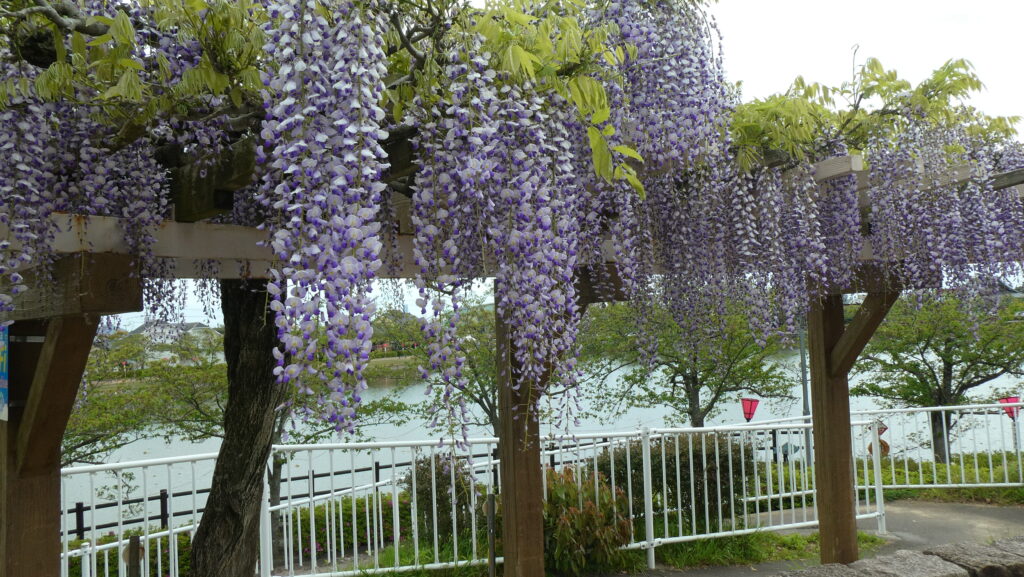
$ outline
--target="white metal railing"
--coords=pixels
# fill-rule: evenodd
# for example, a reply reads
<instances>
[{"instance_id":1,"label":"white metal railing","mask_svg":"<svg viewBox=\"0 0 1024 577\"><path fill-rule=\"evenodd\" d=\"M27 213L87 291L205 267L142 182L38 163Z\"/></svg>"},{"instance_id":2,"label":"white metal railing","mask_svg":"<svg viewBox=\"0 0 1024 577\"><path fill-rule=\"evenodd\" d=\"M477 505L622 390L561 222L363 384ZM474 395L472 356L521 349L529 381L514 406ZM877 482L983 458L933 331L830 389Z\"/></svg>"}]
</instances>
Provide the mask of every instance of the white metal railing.
<instances>
[{"instance_id":1,"label":"white metal railing","mask_svg":"<svg viewBox=\"0 0 1024 577\"><path fill-rule=\"evenodd\" d=\"M487 563L485 500L496 491L497 465L497 438L474 439L464 446L448 441L429 440L414 442L274 446L273 458L283 460L289 481L282 482L282 502L268 507L261 537L267 575L324 574L333 575L357 575L416 567L440 568Z\"/></svg>"},{"instance_id":2,"label":"white metal railing","mask_svg":"<svg viewBox=\"0 0 1024 577\"><path fill-rule=\"evenodd\" d=\"M435 440L404 442L274 446L261 516L260 575L352 575L488 563L488 497L499 492L497 438L482 438L463 445ZM655 547L665 544L761 531L816 526L818 521L810 456L813 452L811 425L800 418L721 427L648 429L544 438L541 447L546 496L552 472L571 470L579 482L593 483L594 494L611 490L613 502L632 522L629 549L643 549L652 564ZM143 576L179 576L179 547L188 543L201 517L216 454L72 468L62 470L63 528L62 576L125 576L126 546L132 534L140 541ZM1023 480L1016 420L1006 415L1020 404L854 412L851 431L857 480L857 518L876 518L881 532L885 531L883 488L1020 486ZM279 497L271 503L270 479L276 462L280 472Z\"/></svg>"},{"instance_id":3,"label":"white metal railing","mask_svg":"<svg viewBox=\"0 0 1024 577\"><path fill-rule=\"evenodd\" d=\"M217 453L66 468L61 473L62 495L62 577L73 575L102 576L127 575L127 545L133 535L140 539L142 576L176 577L180 576L179 547L193 536L204 508Z\"/></svg>"},{"instance_id":4,"label":"white metal railing","mask_svg":"<svg viewBox=\"0 0 1024 577\"><path fill-rule=\"evenodd\" d=\"M854 449L863 459L875 454L874 447L879 447L880 469L885 488L933 488L1018 486L1024 482L1024 471L1020 454L1020 436L1017 412L1024 403L1010 404L985 404L957 407L866 411L858 414L860 418L878 422L883 430L878 440L873 442L862 435Z\"/></svg>"}]
</instances>

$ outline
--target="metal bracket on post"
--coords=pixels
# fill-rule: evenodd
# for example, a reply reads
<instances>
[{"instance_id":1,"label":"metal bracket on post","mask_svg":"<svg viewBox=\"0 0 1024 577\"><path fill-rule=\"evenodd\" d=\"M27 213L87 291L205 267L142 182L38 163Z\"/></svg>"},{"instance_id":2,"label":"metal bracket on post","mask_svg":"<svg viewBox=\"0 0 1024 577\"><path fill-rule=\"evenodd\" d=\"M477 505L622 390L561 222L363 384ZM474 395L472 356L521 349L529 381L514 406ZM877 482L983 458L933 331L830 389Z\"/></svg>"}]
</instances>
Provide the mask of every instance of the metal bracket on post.
<instances>
[{"instance_id":1,"label":"metal bracket on post","mask_svg":"<svg viewBox=\"0 0 1024 577\"><path fill-rule=\"evenodd\" d=\"M653 493L651 465L650 430L646 427L642 427L642 458L644 493L645 527L647 565L649 569L655 569L655 549L653 499Z\"/></svg>"},{"instance_id":2,"label":"metal bracket on post","mask_svg":"<svg viewBox=\"0 0 1024 577\"><path fill-rule=\"evenodd\" d=\"M882 447L880 438L882 423L876 419L871 425L873 452L871 450L874 481L874 488L876 504L877 522L877 531L879 535L887 534L882 474L881 459Z\"/></svg>"}]
</instances>

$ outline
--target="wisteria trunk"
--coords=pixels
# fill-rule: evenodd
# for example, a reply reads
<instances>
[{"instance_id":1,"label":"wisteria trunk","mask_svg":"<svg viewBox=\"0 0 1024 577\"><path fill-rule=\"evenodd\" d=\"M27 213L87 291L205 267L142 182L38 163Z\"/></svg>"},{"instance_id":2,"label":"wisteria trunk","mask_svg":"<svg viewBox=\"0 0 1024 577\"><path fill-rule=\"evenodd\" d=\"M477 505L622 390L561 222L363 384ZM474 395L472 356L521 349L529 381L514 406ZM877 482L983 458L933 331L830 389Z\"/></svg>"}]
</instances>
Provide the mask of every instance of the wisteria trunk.
<instances>
[{"instance_id":1,"label":"wisteria trunk","mask_svg":"<svg viewBox=\"0 0 1024 577\"><path fill-rule=\"evenodd\" d=\"M224 344L229 386L228 404L225 411L224 438L216 465L205 512L193 543L191 577L249 576L254 573L258 557L260 504L263 493L263 477L275 431L275 411L286 399L288 385L279 384L272 373L276 362L271 352L278 341L272 315L267 308L266 282L261 281L222 280L220 284L225 327Z\"/></svg>"}]
</instances>

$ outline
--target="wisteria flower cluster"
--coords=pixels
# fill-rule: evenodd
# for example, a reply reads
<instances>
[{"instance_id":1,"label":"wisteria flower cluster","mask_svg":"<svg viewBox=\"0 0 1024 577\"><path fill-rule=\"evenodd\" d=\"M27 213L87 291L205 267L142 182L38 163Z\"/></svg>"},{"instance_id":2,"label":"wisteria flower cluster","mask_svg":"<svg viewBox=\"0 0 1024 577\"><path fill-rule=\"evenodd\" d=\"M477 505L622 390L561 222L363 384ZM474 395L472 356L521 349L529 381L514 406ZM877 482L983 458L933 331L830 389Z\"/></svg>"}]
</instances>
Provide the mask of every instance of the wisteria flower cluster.
<instances>
[{"instance_id":1,"label":"wisteria flower cluster","mask_svg":"<svg viewBox=\"0 0 1024 577\"><path fill-rule=\"evenodd\" d=\"M380 224L376 217L384 188L381 177L388 164L382 147L384 111L379 107L387 66L378 38L384 28L381 13L349 2L338 5L330 15L322 11L315 0L295 0L268 5L267 51L278 67L266 73L266 118L263 123L259 160L266 165L260 196L270 215L266 224L273 252L283 263L268 286L282 344L275 352L278 378L313 395L313 383L322 382L330 391L321 400L328 418L339 430L351 428L361 393L367 386L362 373L368 361L373 331L370 323L375 307L370 295L371 283L381 265ZM321 328L326 342L318 341Z\"/></svg>"}]
</instances>

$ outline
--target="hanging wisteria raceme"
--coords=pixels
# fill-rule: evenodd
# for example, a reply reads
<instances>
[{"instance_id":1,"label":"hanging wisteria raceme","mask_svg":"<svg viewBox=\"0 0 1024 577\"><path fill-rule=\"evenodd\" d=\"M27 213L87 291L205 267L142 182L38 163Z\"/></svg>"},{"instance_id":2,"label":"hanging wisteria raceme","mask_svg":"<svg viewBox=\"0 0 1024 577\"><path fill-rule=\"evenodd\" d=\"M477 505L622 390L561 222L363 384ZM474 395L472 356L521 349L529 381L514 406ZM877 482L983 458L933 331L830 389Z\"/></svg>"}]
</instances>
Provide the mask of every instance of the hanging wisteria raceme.
<instances>
[{"instance_id":1,"label":"hanging wisteria raceme","mask_svg":"<svg viewBox=\"0 0 1024 577\"><path fill-rule=\"evenodd\" d=\"M283 262L268 287L282 345L275 351L278 378L312 394L318 380L332 391L320 401L338 430L351 429L356 407L366 386L363 374L371 349L373 304L370 284L381 264L380 226L376 218L384 186L381 180L387 157L379 142L387 135L380 129L385 113L379 108L387 62L378 39L384 28L381 12L349 2L340 3L329 15L314 0L296 0L268 5L267 51L278 67L266 75L266 117L261 134L264 143L257 155L267 167L260 194L271 215L265 226L270 231L272 252ZM319 330L325 334L325 343L319 342Z\"/></svg>"},{"instance_id":2,"label":"hanging wisteria raceme","mask_svg":"<svg viewBox=\"0 0 1024 577\"><path fill-rule=\"evenodd\" d=\"M915 118L895 139L873 142L870 148L872 186L868 192L871 202L871 233L868 238L875 258L888 264L893 277L906 286L926 288L959 288L974 292L983 288L977 283L1016 274L1021 254L1021 202L1013 190L993 191L991 180L997 166L995 156L1006 151L1012 159L1018 146L989 146L971 137L963 127L936 126Z\"/></svg>"},{"instance_id":3,"label":"hanging wisteria raceme","mask_svg":"<svg viewBox=\"0 0 1024 577\"><path fill-rule=\"evenodd\" d=\"M436 103L423 103L414 116L421 120L416 144L420 164L413 197L413 222L416 232L414 252L419 273L420 304L430 357L422 372L439 374L445 390L440 398L448 404L450 421L465 423L458 413L466 407L449 402L462 385L462 356L456 332L462 296L468 278L495 275L495 305L512 339L515 369L512 378L514 388L524 388L534 411L552 375L571 390L575 379L575 337L579 317L573 281L582 219L592 216L581 203L587 192L579 180L574 153L581 128L568 104L552 93L543 94L530 87L499 87L500 78L488 66L486 56L477 54L464 64L455 56L445 70L447 90ZM498 370L509 370L509 363Z\"/></svg>"},{"instance_id":4,"label":"hanging wisteria raceme","mask_svg":"<svg viewBox=\"0 0 1024 577\"><path fill-rule=\"evenodd\" d=\"M49 248L53 233L48 217L53 211L55 200L49 193L56 179L52 165L46 161L53 157L52 143L53 135L49 124L43 122L53 110L53 106L26 99L17 99L13 106L0 111L0 154L5 160L0 166L0 224L10 232L4 237L0 237L0 313L14 309L13 298L27 288L19 271L31 265L47 264L52 257ZM5 78L27 73L33 74L28 66L17 67L5 63L0 65L0 73ZM6 55L0 52L0 60Z\"/></svg>"},{"instance_id":5,"label":"hanging wisteria raceme","mask_svg":"<svg viewBox=\"0 0 1024 577\"><path fill-rule=\"evenodd\" d=\"M56 231L51 215L55 212L118 217L128 250L140 258L140 273L148 280L144 285L152 312L173 319L181 310L171 297L181 293L175 288L160 287L159 277L167 277L168 264L152 255L152 229L167 216L168 182L166 172L156 162L152 143L143 137L116 149L110 147L115 137L109 127L96 120L97 110L92 107L60 102L46 102L33 95L16 94L11 106L0 112L4 128L0 133L0 150L8 160L0 170L0 223L9 227L11 238L0 241L0 311L10 310L13 295L23 289L17 280L22 276L14 271L32 266L43 279L56 256L50 247ZM38 73L32 67L4 64L3 77L32 77ZM47 283L42 283L38 290L46 290Z\"/></svg>"},{"instance_id":6,"label":"hanging wisteria raceme","mask_svg":"<svg viewBox=\"0 0 1024 577\"><path fill-rule=\"evenodd\" d=\"M625 106L630 121L620 126L626 131L626 139L636 144L638 150L644 157L648 170L663 170L666 162L678 169L691 166L707 155L717 153L723 133L727 131L732 104L729 100L720 54L716 54L715 46L719 39L712 20L695 5L667 0L610 2L602 17L616 24L621 31L621 42L636 47L637 58L628 60L622 67L624 74Z\"/></svg>"}]
</instances>

